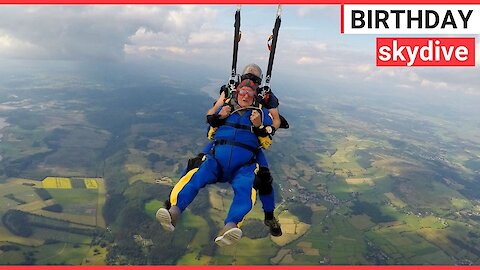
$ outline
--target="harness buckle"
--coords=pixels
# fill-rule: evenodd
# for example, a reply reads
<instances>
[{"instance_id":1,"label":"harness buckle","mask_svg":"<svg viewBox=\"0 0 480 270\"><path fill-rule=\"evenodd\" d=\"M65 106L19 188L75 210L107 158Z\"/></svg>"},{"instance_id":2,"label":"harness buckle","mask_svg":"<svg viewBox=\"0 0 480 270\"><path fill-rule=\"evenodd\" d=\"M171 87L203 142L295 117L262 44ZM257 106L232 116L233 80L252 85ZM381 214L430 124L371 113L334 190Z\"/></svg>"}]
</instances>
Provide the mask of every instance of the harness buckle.
<instances>
[{"instance_id":1,"label":"harness buckle","mask_svg":"<svg viewBox=\"0 0 480 270\"><path fill-rule=\"evenodd\" d=\"M271 91L269 86L266 85L262 87L262 89L258 95L260 97L263 99L264 99L267 94Z\"/></svg>"}]
</instances>

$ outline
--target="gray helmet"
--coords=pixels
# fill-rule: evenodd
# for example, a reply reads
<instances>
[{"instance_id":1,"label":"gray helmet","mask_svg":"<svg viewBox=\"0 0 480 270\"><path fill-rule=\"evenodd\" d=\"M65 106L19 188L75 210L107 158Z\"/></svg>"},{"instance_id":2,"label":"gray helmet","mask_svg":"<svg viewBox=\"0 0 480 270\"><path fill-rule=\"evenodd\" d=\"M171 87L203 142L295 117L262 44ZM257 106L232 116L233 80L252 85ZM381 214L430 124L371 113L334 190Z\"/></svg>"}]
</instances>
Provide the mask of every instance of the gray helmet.
<instances>
[{"instance_id":1,"label":"gray helmet","mask_svg":"<svg viewBox=\"0 0 480 270\"><path fill-rule=\"evenodd\" d=\"M257 77L258 77L259 81L255 83L260 84L263 78L262 70L261 69L257 64L252 63L247 65L246 65L242 73L242 80L244 79L245 75L249 74L249 75L251 74ZM247 79L251 79L253 78L249 78ZM258 80L253 80L256 81Z\"/></svg>"}]
</instances>

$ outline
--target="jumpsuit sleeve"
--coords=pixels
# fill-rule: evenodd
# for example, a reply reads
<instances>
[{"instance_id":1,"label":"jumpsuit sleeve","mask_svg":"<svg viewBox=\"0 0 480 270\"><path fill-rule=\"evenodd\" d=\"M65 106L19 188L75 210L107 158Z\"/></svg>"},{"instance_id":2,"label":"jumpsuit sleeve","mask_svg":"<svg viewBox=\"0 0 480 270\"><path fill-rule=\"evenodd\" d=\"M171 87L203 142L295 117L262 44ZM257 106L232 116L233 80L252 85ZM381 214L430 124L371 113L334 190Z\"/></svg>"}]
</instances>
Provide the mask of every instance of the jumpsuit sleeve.
<instances>
[{"instance_id":1,"label":"jumpsuit sleeve","mask_svg":"<svg viewBox=\"0 0 480 270\"><path fill-rule=\"evenodd\" d=\"M263 113L263 117L265 117L261 120L263 120L263 124L264 126L268 126L273 124L273 121L270 115L269 116L269 111L267 109L263 108L262 109Z\"/></svg>"}]
</instances>

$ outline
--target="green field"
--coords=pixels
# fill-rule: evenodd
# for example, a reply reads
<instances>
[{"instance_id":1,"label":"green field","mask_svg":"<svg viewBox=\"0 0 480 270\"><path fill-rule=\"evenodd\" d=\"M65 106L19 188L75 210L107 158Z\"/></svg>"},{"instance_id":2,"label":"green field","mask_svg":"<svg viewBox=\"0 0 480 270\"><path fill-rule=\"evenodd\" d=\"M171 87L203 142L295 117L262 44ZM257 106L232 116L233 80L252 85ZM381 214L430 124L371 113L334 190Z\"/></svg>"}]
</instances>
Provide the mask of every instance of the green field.
<instances>
[{"instance_id":1,"label":"green field","mask_svg":"<svg viewBox=\"0 0 480 270\"><path fill-rule=\"evenodd\" d=\"M95 220L98 194L97 190L77 189L46 189L53 199L44 201L34 190L36 182L28 179L11 179L1 185L0 200L4 202L0 212L3 216L9 209L17 209L26 214L28 224L32 229L32 234L26 237L13 234L3 223L0 227L0 243L7 243L15 247L14 250L0 253L0 262L8 264L19 264L31 262L39 264L80 264L85 256L90 246L95 227L83 225L85 217ZM41 210L47 205L57 204L61 206L62 211L57 213Z\"/></svg>"},{"instance_id":2,"label":"green field","mask_svg":"<svg viewBox=\"0 0 480 270\"><path fill-rule=\"evenodd\" d=\"M114 264L137 265L151 264L184 265L378 265L445 265L480 264L480 212L478 176L480 149L477 103L463 106L466 101L443 97L452 93L425 94L416 91L411 98L387 89L363 92L324 88L293 97L281 90L282 112L291 124L290 130L277 130L272 147L266 154L274 180L276 215L282 224L284 234L278 238L269 237L263 224L264 215L258 198L243 227L246 233L237 246L219 249L213 242L224 221L232 200L232 190L228 184L211 185L201 191L179 220L174 233L164 232L155 219L155 212L162 206L189 159L197 154L205 143L204 113L212 101L196 91L176 87L126 84L119 88L89 91L63 90L6 90L6 101L10 95L21 95L21 101L4 104L10 110L0 111L0 115L9 125L2 129L0 172L0 214L10 219L0 226L0 245L8 249L0 254L0 264ZM73 189L44 189L43 193L33 190L41 187L40 180L54 175L77 179ZM15 235L7 226L22 220L33 229L30 236ZM87 189L81 179L102 177L97 189Z\"/></svg>"}]
</instances>

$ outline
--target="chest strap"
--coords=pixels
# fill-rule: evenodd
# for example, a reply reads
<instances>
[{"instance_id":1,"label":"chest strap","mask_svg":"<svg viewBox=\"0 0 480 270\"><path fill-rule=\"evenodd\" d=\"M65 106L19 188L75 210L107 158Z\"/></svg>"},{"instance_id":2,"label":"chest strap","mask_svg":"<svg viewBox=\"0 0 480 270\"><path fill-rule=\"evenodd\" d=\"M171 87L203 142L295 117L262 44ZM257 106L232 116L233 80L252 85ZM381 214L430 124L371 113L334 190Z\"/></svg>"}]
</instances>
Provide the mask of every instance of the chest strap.
<instances>
[{"instance_id":1,"label":"chest strap","mask_svg":"<svg viewBox=\"0 0 480 270\"><path fill-rule=\"evenodd\" d=\"M247 130L253 133L253 126L246 125L235 123L226 122L224 125L229 126L234 128L239 129Z\"/></svg>"},{"instance_id":2,"label":"chest strap","mask_svg":"<svg viewBox=\"0 0 480 270\"><path fill-rule=\"evenodd\" d=\"M227 140L222 139L220 140L216 140L214 143L215 146L220 145L231 145L241 147L255 154L257 154L259 150L259 148L256 148L249 145L238 142Z\"/></svg>"}]
</instances>

